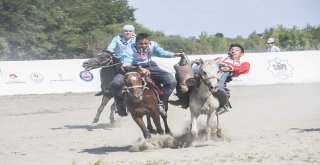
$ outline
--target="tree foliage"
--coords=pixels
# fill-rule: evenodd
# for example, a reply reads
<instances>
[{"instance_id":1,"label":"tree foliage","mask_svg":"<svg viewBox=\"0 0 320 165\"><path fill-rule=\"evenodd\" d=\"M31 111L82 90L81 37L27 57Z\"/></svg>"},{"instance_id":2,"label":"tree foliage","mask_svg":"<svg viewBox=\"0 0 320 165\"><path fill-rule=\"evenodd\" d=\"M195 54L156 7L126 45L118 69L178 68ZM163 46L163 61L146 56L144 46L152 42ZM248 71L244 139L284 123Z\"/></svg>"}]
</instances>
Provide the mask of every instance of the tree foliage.
<instances>
[{"instance_id":1,"label":"tree foliage","mask_svg":"<svg viewBox=\"0 0 320 165\"><path fill-rule=\"evenodd\" d=\"M223 33L209 34L203 31L198 37L193 37L185 38L178 35L172 35L166 36L163 32L153 31L136 22L134 15L135 9L128 5L128 0L21 0L0 0L0 60L23 60L46 59L59 59L82 58L91 57L93 53L103 50L112 39L116 35L120 34L122 26L129 23L136 27L136 32L145 32L151 34L153 40L157 41L165 50L178 51L181 49L188 54L214 54L227 52L228 46L232 43L239 43L243 45L247 52L264 52L266 49L266 40L270 37L275 38L276 44L280 47L282 51L305 50L319 50L320 46L320 26L314 26L308 25L304 28L300 28L295 26L290 28L280 25L267 29L262 33L253 32L246 38L239 36L232 38L226 38Z\"/></svg>"},{"instance_id":2,"label":"tree foliage","mask_svg":"<svg viewBox=\"0 0 320 165\"><path fill-rule=\"evenodd\" d=\"M6 57L7 60L40 59L65 58L73 58L77 56L81 53L87 53L95 50L106 42L106 39L101 36L108 37L108 33L103 29L110 29L116 24L127 22L134 21L134 9L129 6L126 0L70 0L66 1L62 0L0 0L0 34L4 39L5 43L1 47L5 46L9 51L6 55L2 54L2 58Z\"/></svg>"}]
</instances>

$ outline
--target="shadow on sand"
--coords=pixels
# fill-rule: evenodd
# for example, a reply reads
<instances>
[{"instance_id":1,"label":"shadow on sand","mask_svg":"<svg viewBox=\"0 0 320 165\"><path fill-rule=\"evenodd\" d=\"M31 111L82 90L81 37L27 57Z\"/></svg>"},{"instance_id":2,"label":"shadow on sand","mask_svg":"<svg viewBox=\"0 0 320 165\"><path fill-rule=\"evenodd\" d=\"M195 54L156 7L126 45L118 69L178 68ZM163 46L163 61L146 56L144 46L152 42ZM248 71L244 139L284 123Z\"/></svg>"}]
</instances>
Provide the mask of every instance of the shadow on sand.
<instances>
[{"instance_id":1,"label":"shadow on sand","mask_svg":"<svg viewBox=\"0 0 320 165\"><path fill-rule=\"evenodd\" d=\"M304 132L320 132L320 128L290 128L290 130L295 130L301 133Z\"/></svg>"},{"instance_id":2,"label":"shadow on sand","mask_svg":"<svg viewBox=\"0 0 320 165\"><path fill-rule=\"evenodd\" d=\"M129 145L127 146L113 146L101 147L88 149L84 149L79 153L99 154L107 154L113 152L130 152L130 148L133 146Z\"/></svg>"},{"instance_id":3,"label":"shadow on sand","mask_svg":"<svg viewBox=\"0 0 320 165\"><path fill-rule=\"evenodd\" d=\"M115 128L115 125L111 124L103 123L95 125L66 125L62 127L53 128L49 128L53 130L68 129L85 129L89 131L93 131L95 129L100 129L111 130L111 128Z\"/></svg>"}]
</instances>

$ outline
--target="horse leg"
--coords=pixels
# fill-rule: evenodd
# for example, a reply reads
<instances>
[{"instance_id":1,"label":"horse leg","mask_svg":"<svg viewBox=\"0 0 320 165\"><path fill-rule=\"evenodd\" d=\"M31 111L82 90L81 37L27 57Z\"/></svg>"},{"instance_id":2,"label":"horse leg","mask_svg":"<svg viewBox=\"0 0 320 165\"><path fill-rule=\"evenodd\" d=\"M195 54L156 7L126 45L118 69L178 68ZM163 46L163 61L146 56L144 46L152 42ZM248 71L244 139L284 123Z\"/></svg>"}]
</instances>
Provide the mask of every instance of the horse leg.
<instances>
[{"instance_id":1,"label":"horse leg","mask_svg":"<svg viewBox=\"0 0 320 165\"><path fill-rule=\"evenodd\" d=\"M206 128L205 129L206 135L206 139L207 141L210 140L211 130L212 117L212 113L209 113L207 116Z\"/></svg>"},{"instance_id":2,"label":"horse leg","mask_svg":"<svg viewBox=\"0 0 320 165\"><path fill-rule=\"evenodd\" d=\"M114 115L116 110L116 106L115 102L113 102L110 108L111 110L109 118L110 119L110 123L113 124L115 123L115 120Z\"/></svg>"},{"instance_id":3,"label":"horse leg","mask_svg":"<svg viewBox=\"0 0 320 165\"><path fill-rule=\"evenodd\" d=\"M92 123L93 124L97 123L99 120L100 115L103 110L110 99L110 98L104 95L103 94L102 101L99 107Z\"/></svg>"},{"instance_id":4,"label":"horse leg","mask_svg":"<svg viewBox=\"0 0 320 165\"><path fill-rule=\"evenodd\" d=\"M140 128L142 132L145 139L149 139L151 138L151 134L147 128L146 127L142 118L137 117L132 115L132 117L133 119Z\"/></svg>"},{"instance_id":5,"label":"horse leg","mask_svg":"<svg viewBox=\"0 0 320 165\"><path fill-rule=\"evenodd\" d=\"M216 115L217 119L217 124L216 122L217 126L217 132L216 130L217 137L221 138L223 136L222 131L221 127L220 129L220 125L219 122L220 124L219 119L219 115Z\"/></svg>"},{"instance_id":6,"label":"horse leg","mask_svg":"<svg viewBox=\"0 0 320 165\"><path fill-rule=\"evenodd\" d=\"M198 115L197 117L194 113L191 112L191 133L194 138L197 137L198 137L198 132L197 123L197 119Z\"/></svg>"},{"instance_id":7,"label":"horse leg","mask_svg":"<svg viewBox=\"0 0 320 165\"><path fill-rule=\"evenodd\" d=\"M153 133L157 133L156 132L155 128L154 130L151 122L151 118L148 114L147 117L147 129L150 131L148 132L155 134Z\"/></svg>"},{"instance_id":8,"label":"horse leg","mask_svg":"<svg viewBox=\"0 0 320 165\"><path fill-rule=\"evenodd\" d=\"M151 116L156 127L158 135L159 134L163 134L164 132L161 125L160 120L160 115L159 117L158 113L154 112L156 113L151 114L153 115Z\"/></svg>"},{"instance_id":9,"label":"horse leg","mask_svg":"<svg viewBox=\"0 0 320 165\"><path fill-rule=\"evenodd\" d=\"M161 116L162 119L165 127L165 134L168 134L172 136L174 135L172 134L167 122L167 116Z\"/></svg>"}]
</instances>

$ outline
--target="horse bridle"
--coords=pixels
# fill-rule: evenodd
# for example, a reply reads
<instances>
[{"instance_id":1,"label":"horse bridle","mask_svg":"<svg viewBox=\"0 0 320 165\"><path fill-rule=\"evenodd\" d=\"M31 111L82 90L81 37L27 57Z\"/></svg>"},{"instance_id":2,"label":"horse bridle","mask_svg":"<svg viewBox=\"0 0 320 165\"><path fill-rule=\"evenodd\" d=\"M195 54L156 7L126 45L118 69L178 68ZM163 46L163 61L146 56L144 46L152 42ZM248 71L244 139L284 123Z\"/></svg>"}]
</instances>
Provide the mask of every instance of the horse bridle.
<instances>
[{"instance_id":1,"label":"horse bridle","mask_svg":"<svg viewBox=\"0 0 320 165\"><path fill-rule=\"evenodd\" d=\"M124 87L122 91L122 93L127 93L131 96L133 96L131 92L130 93L129 89L138 88L142 88L142 91L146 89L148 89L147 84L145 78L142 77L143 85L137 85L128 87ZM124 76L128 75L129 74L140 74L137 72L127 72Z\"/></svg>"},{"instance_id":2,"label":"horse bridle","mask_svg":"<svg viewBox=\"0 0 320 165\"><path fill-rule=\"evenodd\" d=\"M113 56L109 54L106 53L107 57L108 56L110 57L105 59L107 60L100 62L95 58L93 58L91 59L98 63L99 67L104 68L110 67L121 64L119 63L113 63ZM98 56L101 55L100 53Z\"/></svg>"},{"instance_id":3,"label":"horse bridle","mask_svg":"<svg viewBox=\"0 0 320 165\"><path fill-rule=\"evenodd\" d=\"M209 81L207 81L211 79L215 79L219 80L219 78L214 76L208 77L206 72L201 69L200 68L200 73L197 73L200 75L200 79L206 84L209 89L209 90L211 93L215 93L217 90L218 86L212 86L212 83Z\"/></svg>"}]
</instances>

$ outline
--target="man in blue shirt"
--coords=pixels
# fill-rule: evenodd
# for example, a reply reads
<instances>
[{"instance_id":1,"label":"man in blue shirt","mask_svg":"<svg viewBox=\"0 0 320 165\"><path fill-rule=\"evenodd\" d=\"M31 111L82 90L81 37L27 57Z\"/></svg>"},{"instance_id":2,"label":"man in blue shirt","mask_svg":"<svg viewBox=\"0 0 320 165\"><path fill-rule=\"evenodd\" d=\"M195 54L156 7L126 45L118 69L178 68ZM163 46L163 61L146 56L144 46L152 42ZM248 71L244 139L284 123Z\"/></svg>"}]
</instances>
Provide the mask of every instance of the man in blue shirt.
<instances>
[{"instance_id":1,"label":"man in blue shirt","mask_svg":"<svg viewBox=\"0 0 320 165\"><path fill-rule=\"evenodd\" d=\"M133 25L125 25L122 29L122 34L115 36L107 47L105 51L117 58L119 62L122 53L131 43L135 42L135 29ZM104 91L109 88L110 84L111 83L109 77L108 72L107 70L111 68L102 68L100 71L101 89L103 90L95 95L98 96L103 95L103 91ZM117 112L119 116L127 116L127 114L125 110L124 111L122 110L123 106L121 103L122 103L122 98L118 95L113 94L114 100L115 100L116 114ZM115 75L117 75L120 71L116 69L115 70ZM112 105L111 108L113 107Z\"/></svg>"},{"instance_id":2,"label":"man in blue shirt","mask_svg":"<svg viewBox=\"0 0 320 165\"><path fill-rule=\"evenodd\" d=\"M124 25L122 29L122 34L115 36L107 47L105 51L111 54L120 59L121 54L123 51L123 50L127 48L127 46L134 42L135 42L135 29L133 25ZM94 95L98 96L103 95L103 92L110 82L106 81L106 77L110 75L105 74L107 68L102 68L100 71L101 89L103 90Z\"/></svg>"},{"instance_id":3,"label":"man in blue shirt","mask_svg":"<svg viewBox=\"0 0 320 165\"><path fill-rule=\"evenodd\" d=\"M131 44L130 46L123 51L121 58L121 62L123 66L126 71L130 71L137 66L141 66L140 72L146 75L150 75L150 77L158 86L162 85L161 90L163 94L160 98L162 102L159 103L158 110L162 116L166 116L166 112L168 108L168 103L169 97L172 93L176 85L176 81L173 75L166 71L160 68L156 63L157 62L152 61L151 56L154 55L165 58L170 58L179 57L185 53L175 53L167 51L162 48L155 42L150 40L148 33L139 33L136 37L136 42ZM111 87L114 93L118 93L121 89L124 83L123 80L123 75L117 74L111 83Z\"/></svg>"}]
</instances>

